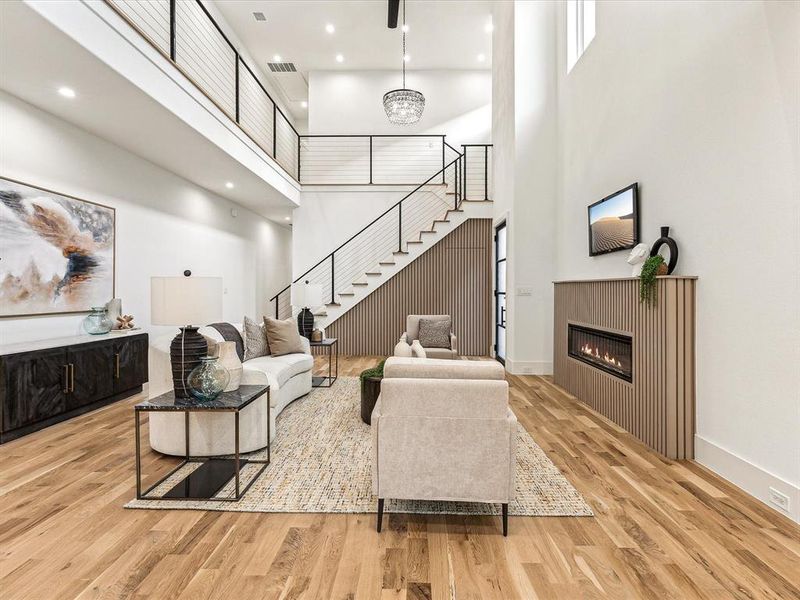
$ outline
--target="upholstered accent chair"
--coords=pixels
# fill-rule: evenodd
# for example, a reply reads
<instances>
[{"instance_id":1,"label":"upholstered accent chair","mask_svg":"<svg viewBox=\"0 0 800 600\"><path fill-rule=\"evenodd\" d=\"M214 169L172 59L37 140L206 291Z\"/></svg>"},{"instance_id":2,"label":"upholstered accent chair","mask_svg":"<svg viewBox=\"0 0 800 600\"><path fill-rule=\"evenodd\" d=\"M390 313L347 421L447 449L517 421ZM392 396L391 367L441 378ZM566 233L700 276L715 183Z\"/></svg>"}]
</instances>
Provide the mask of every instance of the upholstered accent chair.
<instances>
[{"instance_id":1,"label":"upholstered accent chair","mask_svg":"<svg viewBox=\"0 0 800 600\"><path fill-rule=\"evenodd\" d=\"M406 342L410 347L415 340L419 340L420 336L420 321L424 319L432 321L451 321L450 315L408 315L407 318L406 330L400 338L400 343ZM458 359L458 354L456 345L457 338L451 330L445 347L436 347L426 346L421 340L420 343L424 351L425 358L442 359Z\"/></svg>"},{"instance_id":2,"label":"upholstered accent chair","mask_svg":"<svg viewBox=\"0 0 800 600\"><path fill-rule=\"evenodd\" d=\"M508 388L503 367L494 361L472 361L391 357L385 363L380 395L372 414L372 461L373 491L378 499L377 531L381 531L385 498L496 503L502 505L503 536L508 532L508 504L514 498L515 484L517 419L508 406Z\"/></svg>"}]
</instances>

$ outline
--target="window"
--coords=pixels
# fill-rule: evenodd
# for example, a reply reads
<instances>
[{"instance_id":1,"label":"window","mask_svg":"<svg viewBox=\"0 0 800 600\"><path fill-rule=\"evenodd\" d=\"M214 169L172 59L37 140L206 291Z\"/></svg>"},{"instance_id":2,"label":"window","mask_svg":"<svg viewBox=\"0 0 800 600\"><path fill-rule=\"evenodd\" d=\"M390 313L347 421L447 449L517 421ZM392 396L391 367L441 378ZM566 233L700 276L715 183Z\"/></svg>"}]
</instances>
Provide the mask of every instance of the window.
<instances>
[{"instance_id":1,"label":"window","mask_svg":"<svg viewBox=\"0 0 800 600\"><path fill-rule=\"evenodd\" d=\"M567 59L568 73L572 69L593 39L595 35L595 0L567 0Z\"/></svg>"}]
</instances>

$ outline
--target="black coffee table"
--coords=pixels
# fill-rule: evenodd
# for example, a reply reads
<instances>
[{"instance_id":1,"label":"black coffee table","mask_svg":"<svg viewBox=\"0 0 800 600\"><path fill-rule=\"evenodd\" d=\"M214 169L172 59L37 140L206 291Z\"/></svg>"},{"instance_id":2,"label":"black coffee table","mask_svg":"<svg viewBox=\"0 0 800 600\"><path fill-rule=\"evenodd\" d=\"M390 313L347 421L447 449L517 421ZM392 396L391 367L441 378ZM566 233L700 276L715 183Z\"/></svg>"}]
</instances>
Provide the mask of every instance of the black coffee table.
<instances>
[{"instance_id":1,"label":"black coffee table","mask_svg":"<svg viewBox=\"0 0 800 600\"><path fill-rule=\"evenodd\" d=\"M270 463L270 439L269 422L270 418L269 385L243 385L236 391L224 392L213 401L201 402L193 398L176 398L172 391L135 405L136 457L136 499L239 501ZM141 486L140 413L145 412L159 412L164 411L185 413L185 440L186 446L184 460L173 470L142 493ZM235 427L235 450L233 458L217 457L195 457L190 455L190 437L189 416L191 412L210 412L233 412ZM250 459L241 460L239 448L239 411L267 393L267 460ZM150 492L189 463L202 463L199 467L175 485L163 496L146 498ZM261 468L244 488L240 490L240 472L242 467L248 463L261 464ZM231 479L235 479L235 497L214 497Z\"/></svg>"}]
</instances>

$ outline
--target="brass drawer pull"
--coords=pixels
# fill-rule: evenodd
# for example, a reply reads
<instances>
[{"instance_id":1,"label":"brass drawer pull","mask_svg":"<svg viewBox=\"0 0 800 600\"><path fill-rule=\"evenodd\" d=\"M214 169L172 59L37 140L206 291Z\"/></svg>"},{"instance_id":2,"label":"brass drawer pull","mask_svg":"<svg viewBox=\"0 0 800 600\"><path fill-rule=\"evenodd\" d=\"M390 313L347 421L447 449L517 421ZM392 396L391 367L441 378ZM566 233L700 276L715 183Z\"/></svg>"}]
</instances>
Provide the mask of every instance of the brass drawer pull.
<instances>
[{"instance_id":1,"label":"brass drawer pull","mask_svg":"<svg viewBox=\"0 0 800 600\"><path fill-rule=\"evenodd\" d=\"M120 354L116 352L115 357L115 378L118 379L120 378Z\"/></svg>"},{"instance_id":2,"label":"brass drawer pull","mask_svg":"<svg viewBox=\"0 0 800 600\"><path fill-rule=\"evenodd\" d=\"M70 384L69 389L70 392L74 392L75 388L75 374L74 365L73 363L69 363Z\"/></svg>"},{"instance_id":3,"label":"brass drawer pull","mask_svg":"<svg viewBox=\"0 0 800 600\"><path fill-rule=\"evenodd\" d=\"M70 392L69 383L69 366L70 365L67 364L63 365L64 371L64 386L63 393L65 393L66 394Z\"/></svg>"}]
</instances>

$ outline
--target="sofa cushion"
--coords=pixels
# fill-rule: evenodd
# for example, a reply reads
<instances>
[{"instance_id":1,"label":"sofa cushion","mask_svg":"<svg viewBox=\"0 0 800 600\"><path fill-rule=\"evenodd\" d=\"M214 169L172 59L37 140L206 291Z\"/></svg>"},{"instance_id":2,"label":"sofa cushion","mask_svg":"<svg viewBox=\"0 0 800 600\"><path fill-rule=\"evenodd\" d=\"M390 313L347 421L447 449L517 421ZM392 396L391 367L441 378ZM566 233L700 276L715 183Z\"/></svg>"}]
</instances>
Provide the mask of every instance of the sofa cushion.
<instances>
[{"instance_id":1,"label":"sofa cushion","mask_svg":"<svg viewBox=\"0 0 800 600\"><path fill-rule=\"evenodd\" d=\"M302 353L304 350L302 339L298 332L296 322L291 318L284 320L279 320L268 317L264 317L264 325L269 343L271 354L276 357L283 355L295 353Z\"/></svg>"},{"instance_id":2,"label":"sofa cushion","mask_svg":"<svg viewBox=\"0 0 800 600\"><path fill-rule=\"evenodd\" d=\"M427 358L438 359L457 359L458 357L457 353L449 348L430 348L426 347L425 350Z\"/></svg>"},{"instance_id":3,"label":"sofa cushion","mask_svg":"<svg viewBox=\"0 0 800 600\"><path fill-rule=\"evenodd\" d=\"M246 371L258 371L272 376L277 382L279 386L283 385L292 377L309 370L313 367L313 357L308 354L302 354L296 353L279 356L264 356L252 359L244 362L242 367Z\"/></svg>"},{"instance_id":4,"label":"sofa cushion","mask_svg":"<svg viewBox=\"0 0 800 600\"><path fill-rule=\"evenodd\" d=\"M419 342L425 348L450 348L450 340L451 322L449 317L446 319L435 319L421 318L419 322Z\"/></svg>"},{"instance_id":5,"label":"sofa cushion","mask_svg":"<svg viewBox=\"0 0 800 600\"><path fill-rule=\"evenodd\" d=\"M452 360L425 358L427 359L395 357L390 357L386 362L384 368L384 378L415 378L422 379L501 380L505 379L505 370L499 363L492 361Z\"/></svg>"},{"instance_id":6,"label":"sofa cushion","mask_svg":"<svg viewBox=\"0 0 800 600\"><path fill-rule=\"evenodd\" d=\"M263 325L253 320L248 317L244 317L244 346L245 350L244 357L245 361L264 356L271 354L267 334Z\"/></svg>"}]
</instances>

